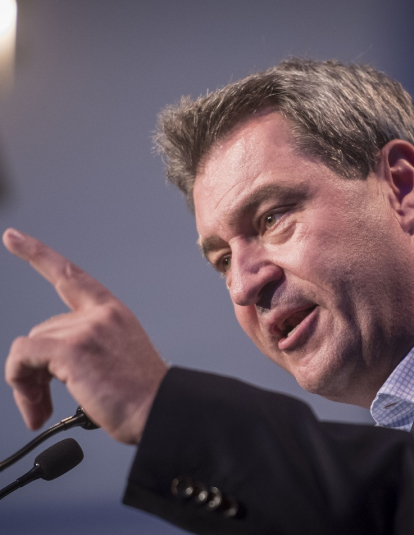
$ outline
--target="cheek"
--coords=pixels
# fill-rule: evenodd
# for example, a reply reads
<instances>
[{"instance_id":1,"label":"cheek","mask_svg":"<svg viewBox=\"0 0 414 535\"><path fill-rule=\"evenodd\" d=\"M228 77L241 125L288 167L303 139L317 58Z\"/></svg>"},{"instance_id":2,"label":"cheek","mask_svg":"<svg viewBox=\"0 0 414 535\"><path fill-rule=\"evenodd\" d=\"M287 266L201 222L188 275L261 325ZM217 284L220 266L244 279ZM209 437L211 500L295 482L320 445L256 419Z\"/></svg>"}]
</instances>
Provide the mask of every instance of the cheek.
<instances>
[{"instance_id":1,"label":"cheek","mask_svg":"<svg viewBox=\"0 0 414 535\"><path fill-rule=\"evenodd\" d=\"M355 245L347 230L347 226L342 222L329 224L329 218L322 214L311 224L303 224L298 230L295 243L292 249L296 252L290 263L291 269L303 279L317 284L324 287L327 283L328 287L340 274L344 274L348 271L351 259L355 254ZM357 236L357 232L353 232L352 237Z\"/></svg>"}]
</instances>

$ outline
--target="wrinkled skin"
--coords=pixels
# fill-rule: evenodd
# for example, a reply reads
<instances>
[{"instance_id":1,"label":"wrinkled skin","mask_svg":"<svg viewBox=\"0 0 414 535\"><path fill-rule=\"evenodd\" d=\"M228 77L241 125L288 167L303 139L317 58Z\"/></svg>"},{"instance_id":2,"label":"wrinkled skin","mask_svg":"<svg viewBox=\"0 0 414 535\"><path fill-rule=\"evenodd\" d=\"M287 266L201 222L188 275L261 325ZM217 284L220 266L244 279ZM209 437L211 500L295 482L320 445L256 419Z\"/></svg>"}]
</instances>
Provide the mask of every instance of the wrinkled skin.
<instances>
[{"instance_id":1,"label":"wrinkled skin","mask_svg":"<svg viewBox=\"0 0 414 535\"><path fill-rule=\"evenodd\" d=\"M238 320L245 331L265 354L292 374L304 388L332 399L368 406L382 383L414 343L413 333L414 265L412 238L414 230L414 148L404 141L394 140L383 148L377 169L365 179L345 180L317 160L295 153L289 138L289 125L275 113L261 113L238 127L222 142L216 145L197 174L194 192L197 225L204 254L225 277ZM53 376L65 383L70 393L96 423L122 443L139 444L154 399L167 369L135 316L102 285L65 258L34 238L10 229L3 234L3 241L8 250L27 262L52 284L70 311L34 327L29 334L13 341L6 363L6 379L13 389L16 402L27 425L32 429L38 429L51 415L50 382Z\"/></svg>"},{"instance_id":2,"label":"wrinkled skin","mask_svg":"<svg viewBox=\"0 0 414 535\"><path fill-rule=\"evenodd\" d=\"M28 427L32 429L38 429L51 415L50 380L55 377L64 383L72 395L93 420L117 440L129 444L139 444L154 397L168 368L153 347L147 335L131 311L117 299L101 284L65 258L34 238L9 229L4 233L3 240L6 247L13 253L25 260L54 286L58 294L70 309L69 313L53 317L41 324L34 327L27 336L18 338L13 342L6 364L6 380L12 386L16 403Z\"/></svg>"},{"instance_id":3,"label":"wrinkled skin","mask_svg":"<svg viewBox=\"0 0 414 535\"><path fill-rule=\"evenodd\" d=\"M414 262L412 240L412 217L413 147L404 141L394 141L385 146L378 168L365 179L343 179L317 159L298 154L290 140L288 123L276 113L265 112L249 119L213 148L196 178L194 196L199 242L207 258L224 276L240 325L261 351L294 376L303 388L335 400L369 406L380 386L414 343L413 306Z\"/></svg>"}]
</instances>

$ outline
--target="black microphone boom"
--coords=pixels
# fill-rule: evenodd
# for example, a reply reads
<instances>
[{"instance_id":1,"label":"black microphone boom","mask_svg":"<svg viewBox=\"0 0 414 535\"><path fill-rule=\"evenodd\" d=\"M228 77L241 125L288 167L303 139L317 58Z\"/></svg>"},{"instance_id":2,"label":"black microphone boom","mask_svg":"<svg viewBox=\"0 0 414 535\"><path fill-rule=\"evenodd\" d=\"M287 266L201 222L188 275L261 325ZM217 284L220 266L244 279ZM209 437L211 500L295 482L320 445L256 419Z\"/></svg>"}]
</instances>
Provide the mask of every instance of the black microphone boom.
<instances>
[{"instance_id":1,"label":"black microphone boom","mask_svg":"<svg viewBox=\"0 0 414 535\"><path fill-rule=\"evenodd\" d=\"M16 480L15 482L0 490L0 500L15 490L22 487L35 480L41 478L49 481L61 476L79 464L84 458L83 452L77 441L72 438L67 438L53 445L41 453L36 457L34 467L28 472Z\"/></svg>"},{"instance_id":2,"label":"black microphone boom","mask_svg":"<svg viewBox=\"0 0 414 535\"><path fill-rule=\"evenodd\" d=\"M78 426L88 430L97 429L99 426L92 421L85 412L83 408L79 406L76 412L73 416L66 418L62 420L45 431L35 438L14 454L0 462L0 472L4 470L19 460L47 439L62 431Z\"/></svg>"}]
</instances>

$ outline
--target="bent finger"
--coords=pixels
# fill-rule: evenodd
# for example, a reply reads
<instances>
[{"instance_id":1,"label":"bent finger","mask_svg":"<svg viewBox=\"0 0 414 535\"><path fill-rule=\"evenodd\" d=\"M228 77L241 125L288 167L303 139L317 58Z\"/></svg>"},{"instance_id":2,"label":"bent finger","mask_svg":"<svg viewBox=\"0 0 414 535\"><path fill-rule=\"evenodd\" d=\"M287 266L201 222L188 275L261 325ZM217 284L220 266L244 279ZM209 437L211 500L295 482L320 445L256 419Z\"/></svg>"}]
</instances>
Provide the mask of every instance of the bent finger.
<instances>
[{"instance_id":1,"label":"bent finger","mask_svg":"<svg viewBox=\"0 0 414 535\"><path fill-rule=\"evenodd\" d=\"M35 396L36 387L41 386L48 383L53 375L63 382L66 380L64 368L65 354L65 348L59 340L43 338L38 339L26 337L19 337L13 342L7 359L5 365L5 380L12 388L27 392L27 397L32 398L35 402L36 394Z\"/></svg>"},{"instance_id":2,"label":"bent finger","mask_svg":"<svg viewBox=\"0 0 414 535\"><path fill-rule=\"evenodd\" d=\"M49 419L53 411L51 396L49 387L45 385L41 393L36 402L30 400L20 390L14 389L13 392L15 402L26 425L30 430L37 430Z\"/></svg>"},{"instance_id":3,"label":"bent finger","mask_svg":"<svg viewBox=\"0 0 414 535\"><path fill-rule=\"evenodd\" d=\"M28 338L22 337L15 340L12 345L5 366L5 378L8 384L12 387L16 403L27 426L32 429L38 429L51 414L52 408L50 389L50 382L53 376L49 369L51 360L50 355L56 345L55 340L32 340Z\"/></svg>"},{"instance_id":4,"label":"bent finger","mask_svg":"<svg viewBox=\"0 0 414 535\"><path fill-rule=\"evenodd\" d=\"M65 332L68 328L71 329L78 327L80 329L84 327L87 328L87 321L89 317L88 312L74 312L69 312L53 316L42 322L34 326L30 331L28 335L29 338L37 338L41 337L48 338L56 338L57 333L61 339L65 337ZM92 316L93 311L89 312Z\"/></svg>"}]
</instances>

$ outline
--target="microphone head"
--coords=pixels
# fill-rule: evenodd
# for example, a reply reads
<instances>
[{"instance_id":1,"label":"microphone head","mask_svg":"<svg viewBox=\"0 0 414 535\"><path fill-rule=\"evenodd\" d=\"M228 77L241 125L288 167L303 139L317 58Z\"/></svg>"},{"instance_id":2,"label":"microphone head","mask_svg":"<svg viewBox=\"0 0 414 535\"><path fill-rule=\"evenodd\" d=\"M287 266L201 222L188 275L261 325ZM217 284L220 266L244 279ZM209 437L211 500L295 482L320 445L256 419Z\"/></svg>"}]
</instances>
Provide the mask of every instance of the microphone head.
<instances>
[{"instance_id":1,"label":"microphone head","mask_svg":"<svg viewBox=\"0 0 414 535\"><path fill-rule=\"evenodd\" d=\"M35 460L35 466L39 467L41 471L41 475L40 477L48 481L59 477L75 467L82 461L84 457L83 452L77 441L72 438L67 438L53 445L38 455Z\"/></svg>"}]
</instances>

